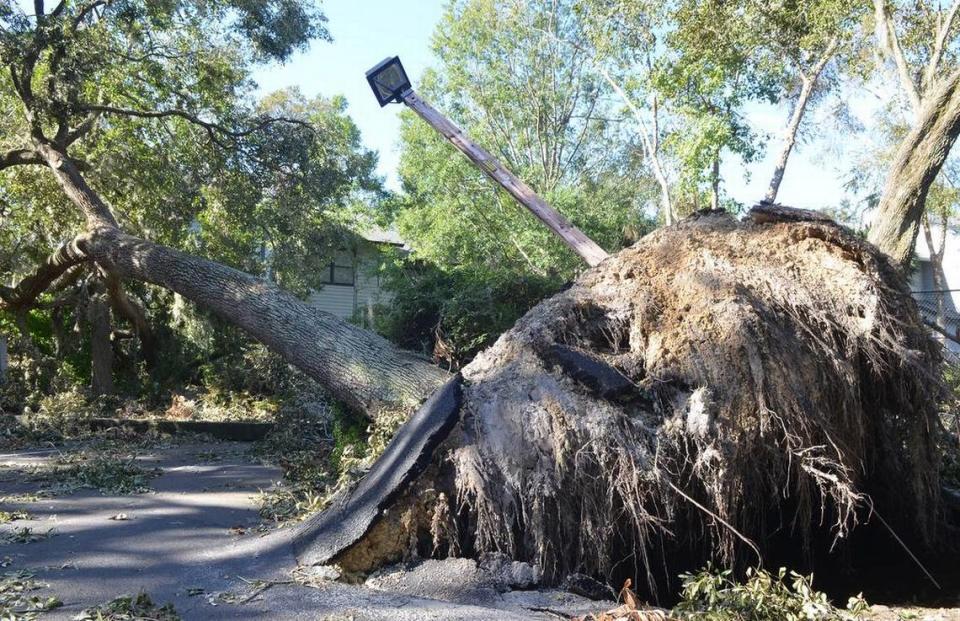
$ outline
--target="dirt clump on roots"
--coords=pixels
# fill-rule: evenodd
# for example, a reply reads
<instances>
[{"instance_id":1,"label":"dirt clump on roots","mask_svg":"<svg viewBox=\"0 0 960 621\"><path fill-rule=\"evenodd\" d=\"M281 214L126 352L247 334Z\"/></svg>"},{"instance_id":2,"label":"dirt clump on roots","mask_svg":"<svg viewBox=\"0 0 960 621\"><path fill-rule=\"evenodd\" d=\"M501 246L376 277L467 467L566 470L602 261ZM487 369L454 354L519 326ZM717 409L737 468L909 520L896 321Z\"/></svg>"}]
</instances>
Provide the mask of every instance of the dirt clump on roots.
<instances>
[{"instance_id":1,"label":"dirt clump on roots","mask_svg":"<svg viewBox=\"0 0 960 621\"><path fill-rule=\"evenodd\" d=\"M651 234L583 275L567 290L537 306L463 370L465 385L461 422L439 459L451 469L459 549L478 555L493 552L536 563L548 578L559 580L574 571L600 577L635 573L653 586L666 558L681 551L694 566L709 559L755 564L773 537L787 535L801 555L818 538L841 544L853 528L878 514L912 545L929 545L936 537L939 493L936 441L940 352L921 322L903 276L878 250L838 224L760 210L742 223L725 213L705 212Z\"/></svg>"}]
</instances>

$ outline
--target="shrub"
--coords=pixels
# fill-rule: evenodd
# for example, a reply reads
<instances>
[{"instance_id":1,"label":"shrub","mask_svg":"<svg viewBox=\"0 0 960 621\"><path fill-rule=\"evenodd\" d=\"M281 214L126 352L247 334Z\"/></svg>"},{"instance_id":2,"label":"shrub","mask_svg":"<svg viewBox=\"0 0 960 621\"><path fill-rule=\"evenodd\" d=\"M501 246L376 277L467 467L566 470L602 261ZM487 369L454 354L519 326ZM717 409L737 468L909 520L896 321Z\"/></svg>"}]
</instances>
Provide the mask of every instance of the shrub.
<instances>
[{"instance_id":1,"label":"shrub","mask_svg":"<svg viewBox=\"0 0 960 621\"><path fill-rule=\"evenodd\" d=\"M861 618L869 607L860 595L850 598L845 611L835 608L824 593L815 590L812 585L812 576L804 576L780 567L776 575L763 570L748 569L745 583L734 582L729 570L717 571L709 567L697 573L683 575L682 601L672 611L678 619L705 621L837 621Z\"/></svg>"}]
</instances>

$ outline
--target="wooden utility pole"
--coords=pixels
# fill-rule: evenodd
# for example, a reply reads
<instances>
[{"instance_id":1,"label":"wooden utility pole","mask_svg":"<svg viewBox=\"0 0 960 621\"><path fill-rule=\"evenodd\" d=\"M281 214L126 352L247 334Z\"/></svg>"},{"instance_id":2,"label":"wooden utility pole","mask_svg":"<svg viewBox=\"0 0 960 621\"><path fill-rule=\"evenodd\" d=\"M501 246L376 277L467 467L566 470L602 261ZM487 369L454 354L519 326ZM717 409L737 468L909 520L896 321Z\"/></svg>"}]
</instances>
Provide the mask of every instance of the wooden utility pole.
<instances>
[{"instance_id":1,"label":"wooden utility pole","mask_svg":"<svg viewBox=\"0 0 960 621\"><path fill-rule=\"evenodd\" d=\"M401 96L404 103L441 134L486 174L505 189L519 202L528 209L592 267L597 265L609 256L603 249L572 224L523 182L508 170L493 156L474 142L453 123L421 98L412 90L407 90Z\"/></svg>"}]
</instances>

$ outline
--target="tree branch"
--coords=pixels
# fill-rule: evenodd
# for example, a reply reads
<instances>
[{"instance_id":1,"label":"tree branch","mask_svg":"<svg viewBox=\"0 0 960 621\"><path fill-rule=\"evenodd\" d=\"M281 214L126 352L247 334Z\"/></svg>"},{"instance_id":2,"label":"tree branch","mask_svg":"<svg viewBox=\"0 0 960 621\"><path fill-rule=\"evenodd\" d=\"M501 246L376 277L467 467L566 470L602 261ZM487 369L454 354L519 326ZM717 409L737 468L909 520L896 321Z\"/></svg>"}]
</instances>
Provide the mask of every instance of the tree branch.
<instances>
[{"instance_id":1,"label":"tree branch","mask_svg":"<svg viewBox=\"0 0 960 621\"><path fill-rule=\"evenodd\" d=\"M31 149L13 149L0 156L0 170L11 167L21 165L26 165L43 164L44 162L37 152Z\"/></svg>"},{"instance_id":2,"label":"tree branch","mask_svg":"<svg viewBox=\"0 0 960 621\"><path fill-rule=\"evenodd\" d=\"M95 112L122 116L153 119L174 117L183 119L206 130L212 141L217 142L216 135L221 134L235 139L245 137L265 128L274 123L285 123L301 126L315 132L313 125L302 120L285 117L272 117L261 120L251 127L241 130L230 129L217 123L203 120L193 113L181 109L159 110L141 110L94 104L80 104L78 109L90 112Z\"/></svg>"},{"instance_id":3,"label":"tree branch","mask_svg":"<svg viewBox=\"0 0 960 621\"><path fill-rule=\"evenodd\" d=\"M895 63L899 80L902 88L910 103L914 116L919 115L921 107L921 97L918 91L916 83L910 75L909 68L898 38L895 27L887 11L883 0L874 0L876 19L876 34L879 45Z\"/></svg>"},{"instance_id":4,"label":"tree branch","mask_svg":"<svg viewBox=\"0 0 960 621\"><path fill-rule=\"evenodd\" d=\"M32 274L26 277L13 287L0 287L0 309L8 310L16 312L30 307L41 294L60 277L71 268L88 260L87 254L82 247L83 243L82 238L78 237L62 246L42 263Z\"/></svg>"},{"instance_id":5,"label":"tree branch","mask_svg":"<svg viewBox=\"0 0 960 621\"><path fill-rule=\"evenodd\" d=\"M68 131L63 141L63 146L68 147L91 131L99 117L99 113L91 113L75 129Z\"/></svg>"},{"instance_id":6,"label":"tree branch","mask_svg":"<svg viewBox=\"0 0 960 621\"><path fill-rule=\"evenodd\" d=\"M76 30L81 25L88 15L98 7L108 4L108 0L98 0L88 4L82 8L72 22L71 29Z\"/></svg>"},{"instance_id":7,"label":"tree branch","mask_svg":"<svg viewBox=\"0 0 960 621\"><path fill-rule=\"evenodd\" d=\"M67 0L61 0L58 4L50 13L50 17L56 18L60 16L66 7Z\"/></svg>"},{"instance_id":8,"label":"tree branch","mask_svg":"<svg viewBox=\"0 0 960 621\"><path fill-rule=\"evenodd\" d=\"M133 326L134 330L140 341L142 354L149 366L155 362L155 349L153 335L144 310L138 303L130 298L124 290L120 279L116 274L107 272L105 280L110 304L116 313L126 319Z\"/></svg>"},{"instance_id":9,"label":"tree branch","mask_svg":"<svg viewBox=\"0 0 960 621\"><path fill-rule=\"evenodd\" d=\"M942 58L948 36L960 6L960 0L955 0L949 10L946 17L942 22L938 23L938 30L933 51L926 70L924 78L924 86L927 87L932 83L937 69Z\"/></svg>"}]
</instances>

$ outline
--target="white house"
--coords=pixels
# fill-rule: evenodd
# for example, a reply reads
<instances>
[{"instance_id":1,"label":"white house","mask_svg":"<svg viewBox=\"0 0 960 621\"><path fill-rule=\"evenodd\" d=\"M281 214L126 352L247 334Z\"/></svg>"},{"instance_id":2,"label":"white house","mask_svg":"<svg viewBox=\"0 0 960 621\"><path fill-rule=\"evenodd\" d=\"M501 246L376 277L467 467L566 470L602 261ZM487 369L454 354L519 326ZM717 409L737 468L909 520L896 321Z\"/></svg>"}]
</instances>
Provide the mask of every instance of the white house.
<instances>
[{"instance_id":1,"label":"white house","mask_svg":"<svg viewBox=\"0 0 960 621\"><path fill-rule=\"evenodd\" d=\"M372 226L355 236L353 241L337 252L333 260L322 277L323 286L309 295L307 301L310 305L345 319L354 319L364 326L372 326L376 305L389 303L390 294L381 288L380 269L386 257L385 250L392 248L408 249L396 232Z\"/></svg>"},{"instance_id":2,"label":"white house","mask_svg":"<svg viewBox=\"0 0 960 621\"><path fill-rule=\"evenodd\" d=\"M948 334L938 333L938 337L943 341L949 350L960 355L960 281L960 235L957 231L948 229L944 246L944 256L942 261L945 283L939 288L934 284L933 269L930 259L930 251L923 233L918 236L916 247L916 258L917 268L911 276L910 286L924 316L928 323L936 325L939 309L939 303L943 302L943 324L940 329ZM932 233L935 247L941 238L942 231L934 229Z\"/></svg>"}]
</instances>

